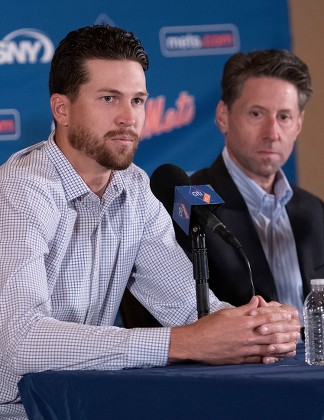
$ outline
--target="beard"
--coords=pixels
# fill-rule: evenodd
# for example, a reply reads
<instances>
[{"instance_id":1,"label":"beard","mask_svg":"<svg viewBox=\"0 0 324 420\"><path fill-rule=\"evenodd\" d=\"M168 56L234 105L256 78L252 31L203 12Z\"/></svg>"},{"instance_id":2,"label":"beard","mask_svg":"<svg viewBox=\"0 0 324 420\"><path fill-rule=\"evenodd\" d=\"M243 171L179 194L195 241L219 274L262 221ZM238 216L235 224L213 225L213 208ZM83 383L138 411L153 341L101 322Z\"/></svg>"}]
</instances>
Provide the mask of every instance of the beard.
<instances>
[{"instance_id":1,"label":"beard","mask_svg":"<svg viewBox=\"0 0 324 420\"><path fill-rule=\"evenodd\" d=\"M112 131L107 132L103 137L99 137L93 134L90 130L83 127L71 127L68 133L68 140L71 146L93 160L103 167L110 170L123 170L129 167L133 161L134 155L139 143L139 136L134 131L125 129ZM132 147L128 145L123 146L111 139L121 135L126 135L133 140Z\"/></svg>"}]
</instances>

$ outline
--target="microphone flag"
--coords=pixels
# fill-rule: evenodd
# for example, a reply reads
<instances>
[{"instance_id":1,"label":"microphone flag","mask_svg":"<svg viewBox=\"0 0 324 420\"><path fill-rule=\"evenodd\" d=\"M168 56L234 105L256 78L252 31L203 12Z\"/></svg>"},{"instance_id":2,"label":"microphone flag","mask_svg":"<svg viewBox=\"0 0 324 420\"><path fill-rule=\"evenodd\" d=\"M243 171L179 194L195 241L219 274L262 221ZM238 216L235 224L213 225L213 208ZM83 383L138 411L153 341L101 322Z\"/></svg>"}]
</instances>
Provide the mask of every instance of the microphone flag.
<instances>
[{"instance_id":1,"label":"microphone flag","mask_svg":"<svg viewBox=\"0 0 324 420\"><path fill-rule=\"evenodd\" d=\"M215 211L219 207L225 203L220 196L216 193L210 185L186 185L184 186L176 186L174 194L173 219L188 236L190 232L190 223L192 210L194 206L208 206L210 211Z\"/></svg>"}]
</instances>

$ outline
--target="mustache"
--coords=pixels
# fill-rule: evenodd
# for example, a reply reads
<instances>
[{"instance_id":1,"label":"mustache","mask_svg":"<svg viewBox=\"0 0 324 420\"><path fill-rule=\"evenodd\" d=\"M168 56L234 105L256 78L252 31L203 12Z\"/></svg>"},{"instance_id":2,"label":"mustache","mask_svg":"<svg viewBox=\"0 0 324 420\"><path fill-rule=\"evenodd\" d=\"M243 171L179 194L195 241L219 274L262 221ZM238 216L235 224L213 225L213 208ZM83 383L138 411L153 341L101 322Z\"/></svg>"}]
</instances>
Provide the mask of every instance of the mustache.
<instances>
[{"instance_id":1,"label":"mustache","mask_svg":"<svg viewBox=\"0 0 324 420\"><path fill-rule=\"evenodd\" d=\"M104 139L108 139L120 136L125 136L125 135L133 140L134 142L139 141L139 135L135 132L131 130L113 130L108 132L104 135Z\"/></svg>"}]
</instances>

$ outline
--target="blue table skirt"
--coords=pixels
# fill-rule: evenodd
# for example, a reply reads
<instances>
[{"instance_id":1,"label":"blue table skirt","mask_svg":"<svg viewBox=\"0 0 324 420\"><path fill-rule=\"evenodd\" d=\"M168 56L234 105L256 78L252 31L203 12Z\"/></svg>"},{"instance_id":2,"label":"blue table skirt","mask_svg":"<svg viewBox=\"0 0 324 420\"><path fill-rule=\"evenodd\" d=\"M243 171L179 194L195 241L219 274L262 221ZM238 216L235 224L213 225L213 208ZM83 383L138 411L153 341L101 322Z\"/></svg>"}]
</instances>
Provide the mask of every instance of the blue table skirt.
<instances>
[{"instance_id":1,"label":"blue table skirt","mask_svg":"<svg viewBox=\"0 0 324 420\"><path fill-rule=\"evenodd\" d=\"M317 420L324 419L324 367L307 365L304 361L304 347L298 344L297 356L271 365L237 365L212 367L199 364L177 364L161 368L141 369L134 369L118 371L51 371L25 375L19 384L20 395L30 419L83 420L133 419L150 420L189 420L268 419Z\"/></svg>"}]
</instances>

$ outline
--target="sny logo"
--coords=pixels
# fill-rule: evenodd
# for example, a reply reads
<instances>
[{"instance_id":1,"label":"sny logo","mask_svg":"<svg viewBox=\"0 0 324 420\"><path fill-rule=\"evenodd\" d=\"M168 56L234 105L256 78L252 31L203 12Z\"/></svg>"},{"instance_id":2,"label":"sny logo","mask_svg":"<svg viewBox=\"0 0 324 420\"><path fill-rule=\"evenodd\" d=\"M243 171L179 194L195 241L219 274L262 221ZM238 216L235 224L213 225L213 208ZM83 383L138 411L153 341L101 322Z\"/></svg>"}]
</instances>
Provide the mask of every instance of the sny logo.
<instances>
[{"instance_id":1,"label":"sny logo","mask_svg":"<svg viewBox=\"0 0 324 420\"><path fill-rule=\"evenodd\" d=\"M51 60L54 53L54 46L52 42L45 34L38 30L28 28L24 28L12 32L5 36L0 43L0 65L11 64L24 64L49 63Z\"/></svg>"}]
</instances>

